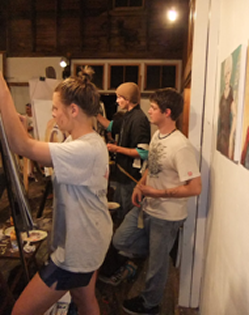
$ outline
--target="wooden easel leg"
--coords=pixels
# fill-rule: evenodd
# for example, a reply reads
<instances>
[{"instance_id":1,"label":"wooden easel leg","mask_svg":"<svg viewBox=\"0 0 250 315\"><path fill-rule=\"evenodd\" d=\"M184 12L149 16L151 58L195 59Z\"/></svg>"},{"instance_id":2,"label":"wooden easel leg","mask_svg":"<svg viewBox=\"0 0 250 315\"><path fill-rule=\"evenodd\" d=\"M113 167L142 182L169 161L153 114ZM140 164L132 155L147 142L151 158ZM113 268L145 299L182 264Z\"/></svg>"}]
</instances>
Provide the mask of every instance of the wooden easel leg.
<instances>
[{"instance_id":1,"label":"wooden easel leg","mask_svg":"<svg viewBox=\"0 0 250 315\"><path fill-rule=\"evenodd\" d=\"M23 181L26 192L28 192L28 183L29 185L28 178L28 172L29 160L25 157L23 157Z\"/></svg>"},{"instance_id":2,"label":"wooden easel leg","mask_svg":"<svg viewBox=\"0 0 250 315\"><path fill-rule=\"evenodd\" d=\"M41 217L43 212L46 201L47 198L49 194L52 190L52 183L50 178L48 179L47 180L45 191L43 195L43 199L42 200L36 217L39 218Z\"/></svg>"}]
</instances>

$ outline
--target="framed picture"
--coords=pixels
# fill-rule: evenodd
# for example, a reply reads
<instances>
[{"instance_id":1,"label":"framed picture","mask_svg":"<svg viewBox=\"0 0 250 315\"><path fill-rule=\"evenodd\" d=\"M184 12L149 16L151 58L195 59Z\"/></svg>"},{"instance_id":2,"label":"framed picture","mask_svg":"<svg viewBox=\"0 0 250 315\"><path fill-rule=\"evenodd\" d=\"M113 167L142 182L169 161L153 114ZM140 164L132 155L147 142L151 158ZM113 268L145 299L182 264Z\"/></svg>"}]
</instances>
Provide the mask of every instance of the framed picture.
<instances>
[{"instance_id":1,"label":"framed picture","mask_svg":"<svg viewBox=\"0 0 250 315\"><path fill-rule=\"evenodd\" d=\"M218 119L217 140L217 150L221 152L225 156L233 161L238 162L240 159L240 146L241 132L243 109L244 87L246 68L246 47L240 45L223 61L221 65L220 90Z\"/></svg>"},{"instance_id":2,"label":"framed picture","mask_svg":"<svg viewBox=\"0 0 250 315\"><path fill-rule=\"evenodd\" d=\"M246 77L245 84L244 102L243 119L242 127L241 152L241 157L240 161L243 166L247 169L249 170L249 47L248 45L247 54Z\"/></svg>"}]
</instances>

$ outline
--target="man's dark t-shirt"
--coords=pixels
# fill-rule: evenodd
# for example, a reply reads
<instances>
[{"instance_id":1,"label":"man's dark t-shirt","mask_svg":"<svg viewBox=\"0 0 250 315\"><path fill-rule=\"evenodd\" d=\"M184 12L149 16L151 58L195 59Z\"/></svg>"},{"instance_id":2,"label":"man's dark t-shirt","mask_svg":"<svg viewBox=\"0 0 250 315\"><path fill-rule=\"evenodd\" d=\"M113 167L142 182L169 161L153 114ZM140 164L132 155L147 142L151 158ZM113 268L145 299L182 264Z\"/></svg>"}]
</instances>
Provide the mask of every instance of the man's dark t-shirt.
<instances>
[{"instance_id":1,"label":"man's dark t-shirt","mask_svg":"<svg viewBox=\"0 0 250 315\"><path fill-rule=\"evenodd\" d=\"M113 122L112 130L115 134L119 133L118 145L127 148L137 148L139 144L149 144L150 140L150 124L147 117L141 109L139 104L131 110L125 113L122 118ZM127 172L137 180L139 180L141 177L140 169L136 168L132 166L134 162L134 158L123 154L117 153L116 158L116 164L118 164ZM125 184L130 183L131 179L121 172L117 166L116 171L116 178L118 182ZM141 159L141 166L143 161Z\"/></svg>"}]
</instances>

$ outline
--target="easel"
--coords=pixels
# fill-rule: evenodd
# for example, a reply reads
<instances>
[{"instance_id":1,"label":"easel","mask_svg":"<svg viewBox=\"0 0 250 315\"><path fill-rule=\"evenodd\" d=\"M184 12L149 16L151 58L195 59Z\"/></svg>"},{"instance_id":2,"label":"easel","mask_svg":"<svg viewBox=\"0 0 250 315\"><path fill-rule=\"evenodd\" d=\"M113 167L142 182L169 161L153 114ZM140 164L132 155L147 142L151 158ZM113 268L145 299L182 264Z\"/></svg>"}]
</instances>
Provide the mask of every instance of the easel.
<instances>
[{"instance_id":1,"label":"easel","mask_svg":"<svg viewBox=\"0 0 250 315\"><path fill-rule=\"evenodd\" d=\"M28 178L28 165L29 161L26 157L22 157L22 159L17 155L14 157L17 159L17 163L18 163L20 169L22 169L23 178L23 182L26 192L28 192L28 187L29 183Z\"/></svg>"},{"instance_id":2,"label":"easel","mask_svg":"<svg viewBox=\"0 0 250 315\"><path fill-rule=\"evenodd\" d=\"M36 218L40 218L42 215L46 201L46 200L48 196L52 191L52 185L51 176L48 176L48 178L46 178L46 185L45 192L44 192L42 200L38 211L37 214Z\"/></svg>"},{"instance_id":3,"label":"easel","mask_svg":"<svg viewBox=\"0 0 250 315\"><path fill-rule=\"evenodd\" d=\"M21 236L21 232L32 230L34 226L28 201L24 187L19 174L15 159L13 155L10 151L5 133L2 122L1 117L0 118L0 152L2 157L2 161L3 167L6 183L7 192L11 210L11 214L13 219L17 240L19 251L20 258L24 273L27 283L29 282L30 278L24 254Z\"/></svg>"},{"instance_id":4,"label":"easel","mask_svg":"<svg viewBox=\"0 0 250 315\"><path fill-rule=\"evenodd\" d=\"M29 185L28 176L28 166L29 160L25 157L23 157L23 182L26 192L28 192L28 183Z\"/></svg>"}]
</instances>

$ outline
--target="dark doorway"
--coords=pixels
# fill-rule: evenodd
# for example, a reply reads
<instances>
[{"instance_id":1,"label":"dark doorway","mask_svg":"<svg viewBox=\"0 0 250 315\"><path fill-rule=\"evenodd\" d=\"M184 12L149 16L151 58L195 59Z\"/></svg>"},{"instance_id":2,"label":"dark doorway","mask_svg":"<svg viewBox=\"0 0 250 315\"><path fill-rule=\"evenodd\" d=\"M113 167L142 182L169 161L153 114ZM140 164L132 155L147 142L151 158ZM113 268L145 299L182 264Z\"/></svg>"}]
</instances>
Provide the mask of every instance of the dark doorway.
<instances>
[{"instance_id":1,"label":"dark doorway","mask_svg":"<svg viewBox=\"0 0 250 315\"><path fill-rule=\"evenodd\" d=\"M114 94L101 94L101 100L104 104L105 109L106 113L106 116L108 120L112 120L113 119L113 115L116 113L118 105L117 106L116 99L116 95Z\"/></svg>"}]
</instances>

